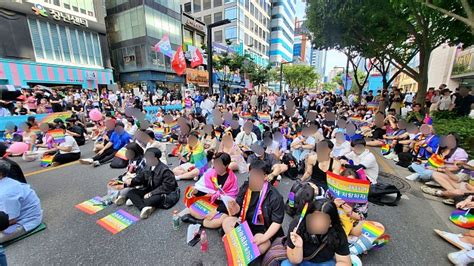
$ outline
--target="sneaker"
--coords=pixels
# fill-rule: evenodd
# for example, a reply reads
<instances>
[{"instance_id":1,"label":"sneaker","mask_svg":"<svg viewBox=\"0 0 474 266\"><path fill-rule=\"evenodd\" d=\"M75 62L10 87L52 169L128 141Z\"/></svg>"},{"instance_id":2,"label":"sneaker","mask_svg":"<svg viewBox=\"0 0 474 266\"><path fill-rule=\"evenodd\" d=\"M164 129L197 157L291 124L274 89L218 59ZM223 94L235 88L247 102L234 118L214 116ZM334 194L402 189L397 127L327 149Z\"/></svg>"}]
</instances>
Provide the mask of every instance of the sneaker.
<instances>
[{"instance_id":1,"label":"sneaker","mask_svg":"<svg viewBox=\"0 0 474 266\"><path fill-rule=\"evenodd\" d=\"M151 214L152 214L155 209L154 207L151 207L147 206L149 207L145 207L141 210L140 217L141 219L145 219L149 218Z\"/></svg>"},{"instance_id":2,"label":"sneaker","mask_svg":"<svg viewBox=\"0 0 474 266\"><path fill-rule=\"evenodd\" d=\"M88 164L86 165L91 164L94 162L93 159L87 158L89 159L81 159L79 160L81 164Z\"/></svg>"},{"instance_id":3,"label":"sneaker","mask_svg":"<svg viewBox=\"0 0 474 266\"><path fill-rule=\"evenodd\" d=\"M99 161L93 161L93 166L96 167L97 167L101 165Z\"/></svg>"},{"instance_id":4,"label":"sneaker","mask_svg":"<svg viewBox=\"0 0 474 266\"><path fill-rule=\"evenodd\" d=\"M408 176L404 177L408 180L415 181L419 178L419 174L415 173L413 174L412 174Z\"/></svg>"},{"instance_id":5,"label":"sneaker","mask_svg":"<svg viewBox=\"0 0 474 266\"><path fill-rule=\"evenodd\" d=\"M129 199L127 199L125 203L126 206L133 206L133 202Z\"/></svg>"},{"instance_id":6,"label":"sneaker","mask_svg":"<svg viewBox=\"0 0 474 266\"><path fill-rule=\"evenodd\" d=\"M396 155L394 152L392 152L386 155L384 155L384 158L388 159L393 160Z\"/></svg>"},{"instance_id":7,"label":"sneaker","mask_svg":"<svg viewBox=\"0 0 474 266\"><path fill-rule=\"evenodd\" d=\"M474 262L474 258L470 257L471 256L473 255L473 251L467 251L463 250L461 251L450 253L448 255L448 259L455 265L463 265L461 266L467 265L473 262Z\"/></svg>"},{"instance_id":8,"label":"sneaker","mask_svg":"<svg viewBox=\"0 0 474 266\"><path fill-rule=\"evenodd\" d=\"M472 250L473 246L470 244L462 241L461 238L463 237L462 234L455 234L439 230L435 229L434 230L438 235L451 244L458 248L462 250Z\"/></svg>"},{"instance_id":9,"label":"sneaker","mask_svg":"<svg viewBox=\"0 0 474 266\"><path fill-rule=\"evenodd\" d=\"M439 197L441 193L441 190L426 186L422 186L421 188L420 186L421 191L426 194L437 197Z\"/></svg>"},{"instance_id":10,"label":"sneaker","mask_svg":"<svg viewBox=\"0 0 474 266\"><path fill-rule=\"evenodd\" d=\"M59 166L61 164L58 162L54 162L50 165L53 167Z\"/></svg>"},{"instance_id":11,"label":"sneaker","mask_svg":"<svg viewBox=\"0 0 474 266\"><path fill-rule=\"evenodd\" d=\"M454 199L446 199L442 201L443 203L447 205L454 206L455 204L455 203Z\"/></svg>"},{"instance_id":12,"label":"sneaker","mask_svg":"<svg viewBox=\"0 0 474 266\"><path fill-rule=\"evenodd\" d=\"M119 196L114 202L115 205L120 206L124 204L125 204L126 200L127 201L126 197L122 196Z\"/></svg>"}]
</instances>

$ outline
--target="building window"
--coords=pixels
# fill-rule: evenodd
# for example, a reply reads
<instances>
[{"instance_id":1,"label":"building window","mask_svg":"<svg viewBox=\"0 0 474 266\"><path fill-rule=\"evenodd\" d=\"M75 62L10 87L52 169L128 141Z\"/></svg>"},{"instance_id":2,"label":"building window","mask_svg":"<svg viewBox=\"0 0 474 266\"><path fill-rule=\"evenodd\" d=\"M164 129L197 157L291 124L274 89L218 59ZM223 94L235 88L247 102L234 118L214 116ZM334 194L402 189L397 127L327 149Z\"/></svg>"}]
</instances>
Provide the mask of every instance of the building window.
<instances>
[{"instance_id":1,"label":"building window","mask_svg":"<svg viewBox=\"0 0 474 266\"><path fill-rule=\"evenodd\" d=\"M226 41L228 39L233 40L231 39L236 39L237 37L237 27L235 26L230 26L232 27L227 27L225 30L225 37Z\"/></svg>"},{"instance_id":2,"label":"building window","mask_svg":"<svg viewBox=\"0 0 474 266\"><path fill-rule=\"evenodd\" d=\"M211 9L211 0L203 0L203 10L206 10Z\"/></svg>"},{"instance_id":3,"label":"building window","mask_svg":"<svg viewBox=\"0 0 474 266\"><path fill-rule=\"evenodd\" d=\"M222 0L214 0L214 7L217 7L222 6Z\"/></svg>"},{"instance_id":4,"label":"building window","mask_svg":"<svg viewBox=\"0 0 474 266\"><path fill-rule=\"evenodd\" d=\"M189 3L185 3L184 6L184 11L188 13L191 13L192 12L191 7L191 2L187 2Z\"/></svg>"},{"instance_id":5,"label":"building window","mask_svg":"<svg viewBox=\"0 0 474 266\"><path fill-rule=\"evenodd\" d=\"M201 0L193 0L193 10L194 14L196 12L200 12L201 10Z\"/></svg>"},{"instance_id":6,"label":"building window","mask_svg":"<svg viewBox=\"0 0 474 266\"><path fill-rule=\"evenodd\" d=\"M60 6L60 1L58 0L54 0L53 3L54 5L59 6Z\"/></svg>"},{"instance_id":7,"label":"building window","mask_svg":"<svg viewBox=\"0 0 474 266\"><path fill-rule=\"evenodd\" d=\"M218 30L214 32L214 41L220 43L224 42L223 41L222 30Z\"/></svg>"},{"instance_id":8,"label":"building window","mask_svg":"<svg viewBox=\"0 0 474 266\"><path fill-rule=\"evenodd\" d=\"M207 15L205 16L204 17L204 23L208 25L212 23L212 17L211 15Z\"/></svg>"},{"instance_id":9,"label":"building window","mask_svg":"<svg viewBox=\"0 0 474 266\"><path fill-rule=\"evenodd\" d=\"M245 20L245 27L248 28L249 28L250 24L249 26L250 22L249 24L249 19L246 15Z\"/></svg>"},{"instance_id":10,"label":"building window","mask_svg":"<svg viewBox=\"0 0 474 266\"><path fill-rule=\"evenodd\" d=\"M225 11L225 19L233 20L237 18L237 11L236 7L231 7L233 8L226 8Z\"/></svg>"},{"instance_id":11,"label":"building window","mask_svg":"<svg viewBox=\"0 0 474 266\"><path fill-rule=\"evenodd\" d=\"M245 0L245 6L246 10L249 10L249 0Z\"/></svg>"},{"instance_id":12,"label":"building window","mask_svg":"<svg viewBox=\"0 0 474 266\"><path fill-rule=\"evenodd\" d=\"M215 22L223 20L222 19L222 12L216 12L214 15L214 20Z\"/></svg>"}]
</instances>

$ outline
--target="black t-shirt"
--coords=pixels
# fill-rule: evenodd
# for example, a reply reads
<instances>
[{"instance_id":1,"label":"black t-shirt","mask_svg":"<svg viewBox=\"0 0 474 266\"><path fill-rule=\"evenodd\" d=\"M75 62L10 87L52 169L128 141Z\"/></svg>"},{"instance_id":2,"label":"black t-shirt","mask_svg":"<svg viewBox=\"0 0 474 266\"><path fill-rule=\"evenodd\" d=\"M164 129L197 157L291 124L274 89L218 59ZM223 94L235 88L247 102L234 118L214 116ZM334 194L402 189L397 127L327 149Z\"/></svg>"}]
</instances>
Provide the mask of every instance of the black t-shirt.
<instances>
[{"instance_id":1,"label":"black t-shirt","mask_svg":"<svg viewBox=\"0 0 474 266\"><path fill-rule=\"evenodd\" d=\"M51 105L54 113L55 112L59 112L63 111L63 107L61 103L53 103ZM51 96L50 100L53 101L60 101L63 99L58 95L56 96Z\"/></svg>"},{"instance_id":2,"label":"black t-shirt","mask_svg":"<svg viewBox=\"0 0 474 266\"><path fill-rule=\"evenodd\" d=\"M248 210L246 216L246 220L248 223L249 227L254 235L258 233L264 233L270 226L274 222L279 224L283 224L284 217L285 211L284 213L285 206L283 198L277 190L273 186L269 185L267 193L263 202L262 209L264 220L264 225L254 225L252 221L253 220L253 216L257 208L257 204L260 192L252 192L252 194ZM248 180L240 187L236 201L242 210L243 207L243 202L247 191L248 185ZM283 235L282 228L272 239Z\"/></svg>"},{"instance_id":3,"label":"black t-shirt","mask_svg":"<svg viewBox=\"0 0 474 266\"><path fill-rule=\"evenodd\" d=\"M263 160L267 165L270 169L273 165L278 164L278 161L275 155L273 154L271 154L265 153ZM255 154L251 154L247 160L248 164L252 164L255 160L261 160Z\"/></svg>"},{"instance_id":4,"label":"black t-shirt","mask_svg":"<svg viewBox=\"0 0 474 266\"><path fill-rule=\"evenodd\" d=\"M317 255L312 258L307 258L314 254L320 246L322 244L327 241L331 241L331 238L324 235L311 235L302 232L306 232L305 220L304 219L297 231L303 240L303 256L305 259L305 261L316 263L320 263L328 261L333 259L336 254L342 256L346 256L350 255L349 246L348 242L347 237L342 227L331 227L330 230L336 230L335 234L338 236L332 240L337 242L335 243L328 243L321 249ZM290 223L288 231L288 236L294 229L297 225L299 220L299 215ZM293 249L295 247L290 237L287 237L286 244L289 247Z\"/></svg>"},{"instance_id":5,"label":"black t-shirt","mask_svg":"<svg viewBox=\"0 0 474 266\"><path fill-rule=\"evenodd\" d=\"M368 95L367 97L366 95L366 101L368 102L372 102L374 98L374 96L372 96Z\"/></svg>"},{"instance_id":6,"label":"black t-shirt","mask_svg":"<svg viewBox=\"0 0 474 266\"><path fill-rule=\"evenodd\" d=\"M79 146L84 145L85 143L85 139L84 134L85 132L83 128L77 125L73 125L73 126L68 128L68 130L75 133L81 135L77 137L75 136L73 137L76 141Z\"/></svg>"},{"instance_id":7,"label":"black t-shirt","mask_svg":"<svg viewBox=\"0 0 474 266\"><path fill-rule=\"evenodd\" d=\"M18 108L15 113L19 115L26 115L28 112L29 111L25 108L23 107L18 110Z\"/></svg>"}]
</instances>

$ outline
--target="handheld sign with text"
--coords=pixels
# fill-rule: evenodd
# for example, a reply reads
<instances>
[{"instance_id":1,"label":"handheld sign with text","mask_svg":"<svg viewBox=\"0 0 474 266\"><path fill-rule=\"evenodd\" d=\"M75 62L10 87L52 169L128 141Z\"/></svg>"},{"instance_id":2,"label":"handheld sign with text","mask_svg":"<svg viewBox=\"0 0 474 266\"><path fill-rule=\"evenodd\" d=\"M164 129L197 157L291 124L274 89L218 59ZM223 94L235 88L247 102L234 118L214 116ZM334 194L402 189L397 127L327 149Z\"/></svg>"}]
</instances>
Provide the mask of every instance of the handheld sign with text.
<instances>
[{"instance_id":1,"label":"handheld sign with text","mask_svg":"<svg viewBox=\"0 0 474 266\"><path fill-rule=\"evenodd\" d=\"M327 182L330 194L335 198L339 198L343 200L348 203L367 203L370 185L370 181L366 180L351 179L346 177L341 176L328 171L327 174Z\"/></svg>"},{"instance_id":2,"label":"handheld sign with text","mask_svg":"<svg viewBox=\"0 0 474 266\"><path fill-rule=\"evenodd\" d=\"M224 246L226 251L227 257L227 264L230 266L243 265L247 265L259 256L260 254L258 247L254 242L252 232L251 232L247 222L246 221L240 225L227 234L223 238Z\"/></svg>"}]
</instances>

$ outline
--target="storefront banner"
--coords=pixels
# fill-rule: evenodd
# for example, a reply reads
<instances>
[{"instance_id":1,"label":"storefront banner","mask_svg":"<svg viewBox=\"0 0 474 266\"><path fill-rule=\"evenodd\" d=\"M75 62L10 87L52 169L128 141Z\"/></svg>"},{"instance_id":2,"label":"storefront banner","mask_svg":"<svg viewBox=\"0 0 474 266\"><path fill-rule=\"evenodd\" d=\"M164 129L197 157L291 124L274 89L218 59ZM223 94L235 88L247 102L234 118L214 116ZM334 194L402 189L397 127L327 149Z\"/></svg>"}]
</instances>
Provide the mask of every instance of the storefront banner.
<instances>
[{"instance_id":1,"label":"storefront banner","mask_svg":"<svg viewBox=\"0 0 474 266\"><path fill-rule=\"evenodd\" d=\"M151 122L153 123L157 121L157 114L159 111L163 111L168 112L166 111L182 110L182 104L173 104L175 105L171 105L151 106L145 106L144 109L146 112L146 119Z\"/></svg>"}]
</instances>

